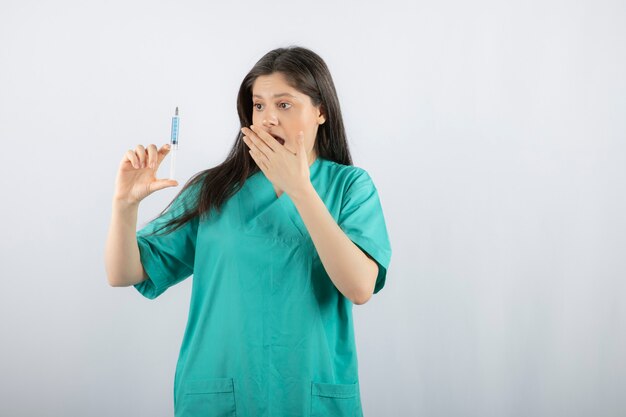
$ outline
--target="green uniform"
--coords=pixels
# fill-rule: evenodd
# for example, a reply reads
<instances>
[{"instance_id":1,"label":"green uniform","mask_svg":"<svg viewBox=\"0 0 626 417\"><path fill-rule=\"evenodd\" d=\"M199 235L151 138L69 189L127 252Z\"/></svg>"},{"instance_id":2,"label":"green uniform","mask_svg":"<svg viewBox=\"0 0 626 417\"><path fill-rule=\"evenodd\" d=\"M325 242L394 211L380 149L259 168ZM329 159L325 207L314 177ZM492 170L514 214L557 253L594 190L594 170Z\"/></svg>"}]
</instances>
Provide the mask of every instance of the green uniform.
<instances>
[{"instance_id":1,"label":"green uniform","mask_svg":"<svg viewBox=\"0 0 626 417\"><path fill-rule=\"evenodd\" d=\"M247 179L243 187L224 204L220 213L213 209L207 219L195 219L171 234L147 236L158 225L178 214L197 198L199 186L188 188L165 213L137 232L141 261L149 278L134 287L148 299L156 298L168 288L194 274L188 320L177 364L174 385L174 407L176 417L224 416L255 417L362 416L351 302L337 290L324 268L306 227L290 197L284 192L278 198L271 183L260 170ZM377 191L368 173L361 168L339 164L319 157L310 167L311 183L337 223L352 241L375 260L379 268L374 294L383 287L391 255L391 248Z\"/></svg>"}]
</instances>

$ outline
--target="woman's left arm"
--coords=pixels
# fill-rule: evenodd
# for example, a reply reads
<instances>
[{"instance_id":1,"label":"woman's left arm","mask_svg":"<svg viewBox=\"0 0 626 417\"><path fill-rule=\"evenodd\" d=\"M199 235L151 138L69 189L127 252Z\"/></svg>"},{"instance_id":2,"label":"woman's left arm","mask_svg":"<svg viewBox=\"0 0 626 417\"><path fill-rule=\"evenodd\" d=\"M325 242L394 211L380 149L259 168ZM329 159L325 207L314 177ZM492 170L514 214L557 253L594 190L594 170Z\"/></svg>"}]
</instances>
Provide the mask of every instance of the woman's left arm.
<instances>
[{"instance_id":1,"label":"woman's left arm","mask_svg":"<svg viewBox=\"0 0 626 417\"><path fill-rule=\"evenodd\" d=\"M349 238L338 225L317 193L313 186L309 184L306 189L297 195L290 196L308 230L325 270L338 290L355 304L360 305L365 303L369 300L373 293L378 273L378 265Z\"/></svg>"}]
</instances>

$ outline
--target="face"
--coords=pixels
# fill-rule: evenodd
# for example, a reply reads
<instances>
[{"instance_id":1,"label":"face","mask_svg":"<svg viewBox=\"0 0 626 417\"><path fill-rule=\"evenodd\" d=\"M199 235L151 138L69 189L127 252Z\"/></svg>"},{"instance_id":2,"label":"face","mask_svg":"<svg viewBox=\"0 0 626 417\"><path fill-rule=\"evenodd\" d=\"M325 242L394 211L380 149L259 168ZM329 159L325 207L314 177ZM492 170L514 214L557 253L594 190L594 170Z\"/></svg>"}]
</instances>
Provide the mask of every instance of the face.
<instances>
[{"instance_id":1,"label":"face","mask_svg":"<svg viewBox=\"0 0 626 417\"><path fill-rule=\"evenodd\" d=\"M319 106L313 106L310 97L298 91L289 85L282 73L276 72L269 75L257 77L252 87L252 115L253 124L260 127L281 142L284 140L283 146L293 153L297 152L297 136L300 130L304 132L304 143L310 167L316 158L314 147L318 127L326 121Z\"/></svg>"}]
</instances>

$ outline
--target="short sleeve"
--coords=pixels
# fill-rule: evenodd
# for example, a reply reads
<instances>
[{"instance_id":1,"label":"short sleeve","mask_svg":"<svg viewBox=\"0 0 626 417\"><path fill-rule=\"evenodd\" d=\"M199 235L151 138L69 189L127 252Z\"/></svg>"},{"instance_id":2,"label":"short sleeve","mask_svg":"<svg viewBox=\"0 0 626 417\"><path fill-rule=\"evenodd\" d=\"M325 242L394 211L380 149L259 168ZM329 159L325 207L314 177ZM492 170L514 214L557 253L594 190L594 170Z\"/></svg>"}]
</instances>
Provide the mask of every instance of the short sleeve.
<instances>
[{"instance_id":1,"label":"short sleeve","mask_svg":"<svg viewBox=\"0 0 626 417\"><path fill-rule=\"evenodd\" d=\"M178 195L167 211L157 218L153 220L140 230L136 234L140 255L140 260L149 278L133 286L148 299L153 299L162 294L165 290L189 277L193 273L198 223L198 218L196 217L171 233L166 233L166 229L162 231L157 231L167 222L195 205L197 198L198 185L194 184Z\"/></svg>"},{"instance_id":2,"label":"short sleeve","mask_svg":"<svg viewBox=\"0 0 626 417\"><path fill-rule=\"evenodd\" d=\"M339 216L338 225L351 240L365 252L378 264L379 270L374 290L375 295L385 284L386 276L392 252L382 208L377 190L372 180L367 172L359 168L359 172L347 187L342 203L342 207Z\"/></svg>"}]
</instances>

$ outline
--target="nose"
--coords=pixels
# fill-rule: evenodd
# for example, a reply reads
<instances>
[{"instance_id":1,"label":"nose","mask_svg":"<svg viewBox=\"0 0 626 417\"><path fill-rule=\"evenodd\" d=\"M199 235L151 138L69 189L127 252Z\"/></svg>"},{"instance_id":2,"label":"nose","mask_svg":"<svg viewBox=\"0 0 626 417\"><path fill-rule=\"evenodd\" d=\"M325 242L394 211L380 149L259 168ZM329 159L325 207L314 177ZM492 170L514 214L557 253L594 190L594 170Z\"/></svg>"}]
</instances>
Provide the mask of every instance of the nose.
<instances>
[{"instance_id":1,"label":"nose","mask_svg":"<svg viewBox=\"0 0 626 417\"><path fill-rule=\"evenodd\" d=\"M277 118L273 115L268 115L263 121L263 126L268 127L266 126L274 125L274 126L278 124Z\"/></svg>"}]
</instances>

